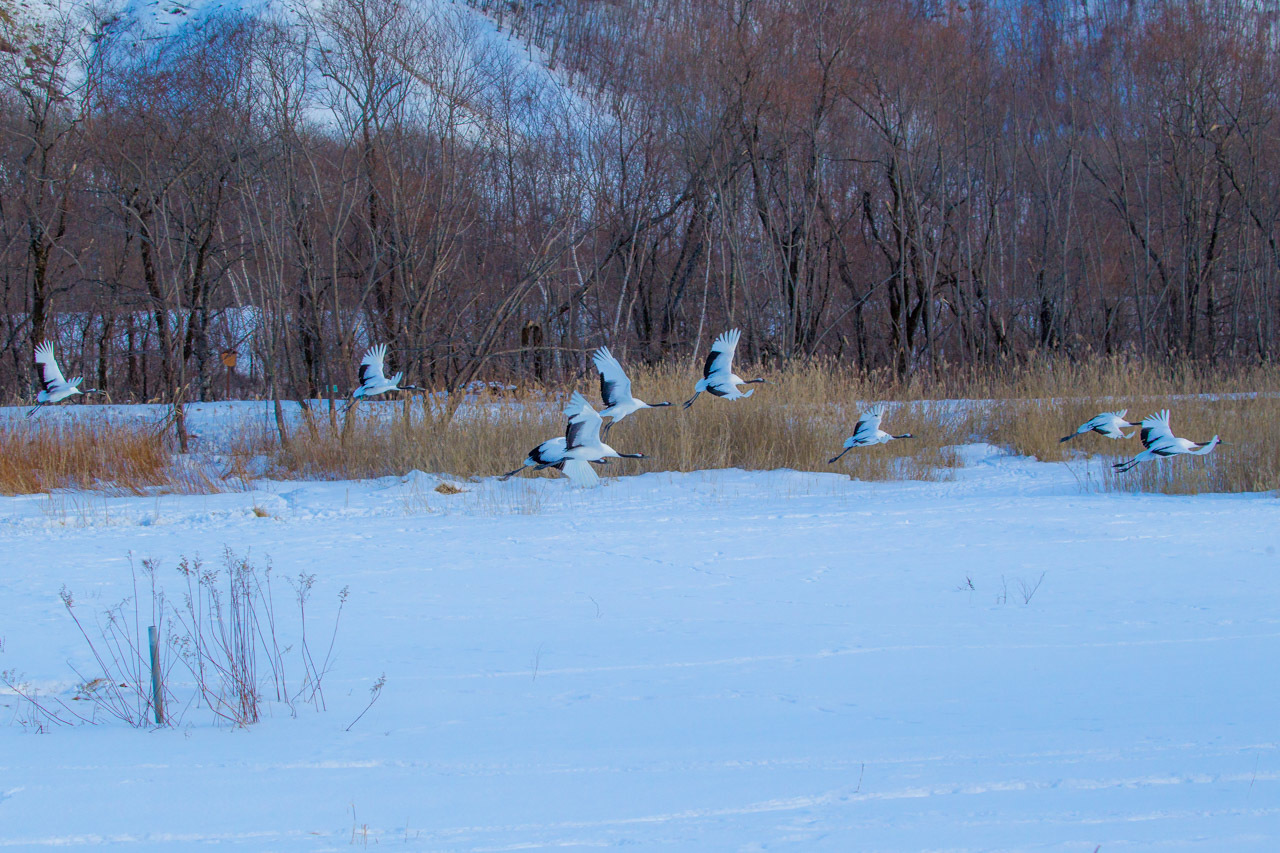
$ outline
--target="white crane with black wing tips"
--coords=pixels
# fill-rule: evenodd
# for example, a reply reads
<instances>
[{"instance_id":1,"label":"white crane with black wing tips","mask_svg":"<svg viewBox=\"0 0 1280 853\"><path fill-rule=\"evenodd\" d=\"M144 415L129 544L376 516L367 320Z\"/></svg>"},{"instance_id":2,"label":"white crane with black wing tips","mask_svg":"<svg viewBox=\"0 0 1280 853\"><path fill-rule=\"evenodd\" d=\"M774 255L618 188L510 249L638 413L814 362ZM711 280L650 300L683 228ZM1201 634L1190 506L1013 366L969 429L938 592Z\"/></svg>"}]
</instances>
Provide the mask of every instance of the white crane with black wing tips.
<instances>
[{"instance_id":1,"label":"white crane with black wing tips","mask_svg":"<svg viewBox=\"0 0 1280 853\"><path fill-rule=\"evenodd\" d=\"M630 381L617 358L612 355L607 347L602 346L593 354L593 361L599 373L601 396L605 408L599 413L602 418L607 417L611 418L610 422L603 428L606 436L614 424L631 414L642 409L672 406L670 402L665 402L650 404L636 398L632 394Z\"/></svg>"},{"instance_id":2,"label":"white crane with black wing tips","mask_svg":"<svg viewBox=\"0 0 1280 853\"><path fill-rule=\"evenodd\" d=\"M765 383L766 379L760 378L745 380L732 373L732 360L741 335L740 330L735 328L721 334L712 345L704 366L704 376L695 384L695 394L682 405L685 409L689 408L702 391L707 391L715 396L730 400L748 397L754 392L754 388L743 392L737 386L746 384Z\"/></svg>"},{"instance_id":3,"label":"white crane with black wing tips","mask_svg":"<svg viewBox=\"0 0 1280 853\"><path fill-rule=\"evenodd\" d=\"M399 384L403 378L403 373L399 372L388 379L385 375L384 365L387 352L387 344L377 344L369 348L362 358L359 376L361 384L352 392L350 401L345 408L344 412L361 399L397 390L423 390L415 386L409 385L403 386Z\"/></svg>"},{"instance_id":4,"label":"white crane with black wing tips","mask_svg":"<svg viewBox=\"0 0 1280 853\"><path fill-rule=\"evenodd\" d=\"M600 439L602 420L579 391L574 393L564 411L568 418L565 440L566 444L562 472L578 486L596 485L599 479L588 463L600 463L612 458L648 458L642 453L621 454Z\"/></svg>"},{"instance_id":5,"label":"white crane with black wing tips","mask_svg":"<svg viewBox=\"0 0 1280 853\"><path fill-rule=\"evenodd\" d=\"M886 443L892 440L914 438L910 433L895 435L881 429L881 422L886 410L886 403L877 403L870 407L866 412L862 413L855 426L853 434L845 440L842 452L828 461L833 464L849 451L854 448Z\"/></svg>"},{"instance_id":6,"label":"white crane with black wing tips","mask_svg":"<svg viewBox=\"0 0 1280 853\"><path fill-rule=\"evenodd\" d=\"M1113 468L1119 473L1127 472L1142 462L1154 458L1163 458L1182 454L1204 455L1209 453L1221 442L1216 434L1208 442L1198 443L1187 439L1174 436L1170 424L1170 412L1166 409L1148 416L1141 421L1140 439L1145 449L1130 460L1114 464Z\"/></svg>"},{"instance_id":7,"label":"white crane with black wing tips","mask_svg":"<svg viewBox=\"0 0 1280 853\"><path fill-rule=\"evenodd\" d=\"M82 377L76 377L70 380L66 380L55 358L53 343L46 340L35 348L34 359L40 370L43 389L36 395L37 404L27 412L26 417L30 418L38 409L47 404L57 403L75 395L103 393L96 389L80 390L79 386L83 381Z\"/></svg>"},{"instance_id":8,"label":"white crane with black wing tips","mask_svg":"<svg viewBox=\"0 0 1280 853\"><path fill-rule=\"evenodd\" d=\"M1068 441L1080 435L1094 432L1112 439L1128 439L1133 437L1134 433L1125 434L1122 430L1140 425L1126 421L1127 408L1117 411L1100 413L1078 427L1075 432L1059 439L1060 443Z\"/></svg>"}]
</instances>

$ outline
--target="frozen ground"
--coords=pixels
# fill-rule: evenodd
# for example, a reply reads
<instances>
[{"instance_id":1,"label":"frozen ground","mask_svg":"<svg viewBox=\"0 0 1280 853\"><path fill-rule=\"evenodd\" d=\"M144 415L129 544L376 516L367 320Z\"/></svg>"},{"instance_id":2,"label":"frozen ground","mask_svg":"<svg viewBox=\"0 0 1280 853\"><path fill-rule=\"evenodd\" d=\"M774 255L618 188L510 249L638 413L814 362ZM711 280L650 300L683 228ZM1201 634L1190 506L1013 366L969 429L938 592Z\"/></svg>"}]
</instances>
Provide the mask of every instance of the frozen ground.
<instances>
[{"instance_id":1,"label":"frozen ground","mask_svg":"<svg viewBox=\"0 0 1280 853\"><path fill-rule=\"evenodd\" d=\"M1280 503L1273 496L1181 497L1082 494L1069 470L974 449L954 482L865 484L837 475L725 472L626 476L584 493L559 480L482 481L446 497L429 474L354 483L260 482L256 491L221 495L113 498L77 493L0 499L0 665L67 699L91 660L57 597L65 583L88 614L129 594L128 556L156 558L173 592L177 558L199 554L214 565L224 546L274 564L277 574L316 573L313 625L328 626L340 587L349 586L324 713L283 711L244 731L209 725L192 710L180 728L147 732L109 723L32 733L20 725L21 702L0 695L0 847L89 846L155 850L212 845L250 850L345 850L373 845L413 850L492 850L627 846L645 850L829 850L1272 851L1280 849L1280 554ZM383 672L388 680L378 703L347 732Z\"/></svg>"}]
</instances>

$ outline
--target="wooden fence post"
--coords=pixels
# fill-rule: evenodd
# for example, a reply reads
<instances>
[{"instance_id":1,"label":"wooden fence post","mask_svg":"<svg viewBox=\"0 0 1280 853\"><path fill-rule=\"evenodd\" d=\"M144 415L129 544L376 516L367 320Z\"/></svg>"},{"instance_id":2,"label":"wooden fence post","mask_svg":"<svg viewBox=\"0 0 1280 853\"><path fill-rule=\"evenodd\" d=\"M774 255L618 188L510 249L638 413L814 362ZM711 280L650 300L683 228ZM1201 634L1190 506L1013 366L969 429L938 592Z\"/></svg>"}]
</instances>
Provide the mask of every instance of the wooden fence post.
<instances>
[{"instance_id":1,"label":"wooden fence post","mask_svg":"<svg viewBox=\"0 0 1280 853\"><path fill-rule=\"evenodd\" d=\"M150 626L148 630L151 672L151 681L155 721L157 725L165 725L163 704L160 661L158 643L158 631L156 626Z\"/></svg>"}]
</instances>

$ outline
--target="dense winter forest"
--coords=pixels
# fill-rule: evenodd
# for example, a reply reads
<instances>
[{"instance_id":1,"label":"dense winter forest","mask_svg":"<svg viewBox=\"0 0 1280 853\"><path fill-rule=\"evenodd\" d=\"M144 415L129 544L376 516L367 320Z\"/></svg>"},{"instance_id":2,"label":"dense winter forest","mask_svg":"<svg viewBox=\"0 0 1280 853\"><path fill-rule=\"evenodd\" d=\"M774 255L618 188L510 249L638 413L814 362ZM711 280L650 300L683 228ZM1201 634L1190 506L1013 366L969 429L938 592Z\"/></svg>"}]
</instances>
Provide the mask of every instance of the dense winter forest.
<instances>
[{"instance_id":1,"label":"dense winter forest","mask_svg":"<svg viewBox=\"0 0 1280 853\"><path fill-rule=\"evenodd\" d=\"M1101 354L1250 363L1273 357L1280 328L1280 75L1276 11L1269 4L1216 0L954 3L899 0L467 0L316 0L297 8L175 7L163 21L88 3L38 14L8 0L0 9L0 378L7 398L30 394L34 345L53 338L65 365L118 400L321 395L350 390L362 348L384 340L409 381L441 390L488 378L534 385L577 375L601 342L634 361L688 356L728 325L743 327L742 359L773 364L822 356L903 375L1002 364L1034 353L1069 360Z\"/></svg>"}]
</instances>

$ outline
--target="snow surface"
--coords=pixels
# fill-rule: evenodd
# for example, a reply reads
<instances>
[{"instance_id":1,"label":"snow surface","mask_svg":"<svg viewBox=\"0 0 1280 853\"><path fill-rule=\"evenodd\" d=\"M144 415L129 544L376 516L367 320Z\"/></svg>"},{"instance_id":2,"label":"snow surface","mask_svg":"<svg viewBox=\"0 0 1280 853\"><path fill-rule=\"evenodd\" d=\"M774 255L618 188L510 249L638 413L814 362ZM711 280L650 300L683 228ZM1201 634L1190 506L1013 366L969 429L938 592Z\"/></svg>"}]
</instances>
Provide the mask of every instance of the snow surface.
<instances>
[{"instance_id":1,"label":"snow surface","mask_svg":"<svg viewBox=\"0 0 1280 853\"><path fill-rule=\"evenodd\" d=\"M952 482L862 483L837 474L761 472L644 473L640 462L591 492L549 478L461 483L463 494L436 494L437 476L420 473L365 482L259 482L253 491L205 496L113 497L77 492L0 499L0 666L65 699L93 662L57 596L65 583L85 617L130 595L129 556L159 560L163 585L177 594L176 560L198 554L215 566L224 547L273 565L279 576L315 573L312 626L328 630L339 589L349 585L323 712L273 707L267 720L244 730L212 725L192 710L178 728L142 732L115 722L32 733L18 722L21 702L0 694L0 848L110 845L148 851L212 845L250 850L345 850L372 844L412 850L496 850L624 846L687 850L1156 850L1280 850L1279 502L1271 495L1181 497L1083 494L1070 470L972 447ZM352 728L376 678L386 673L382 697Z\"/></svg>"}]
</instances>

